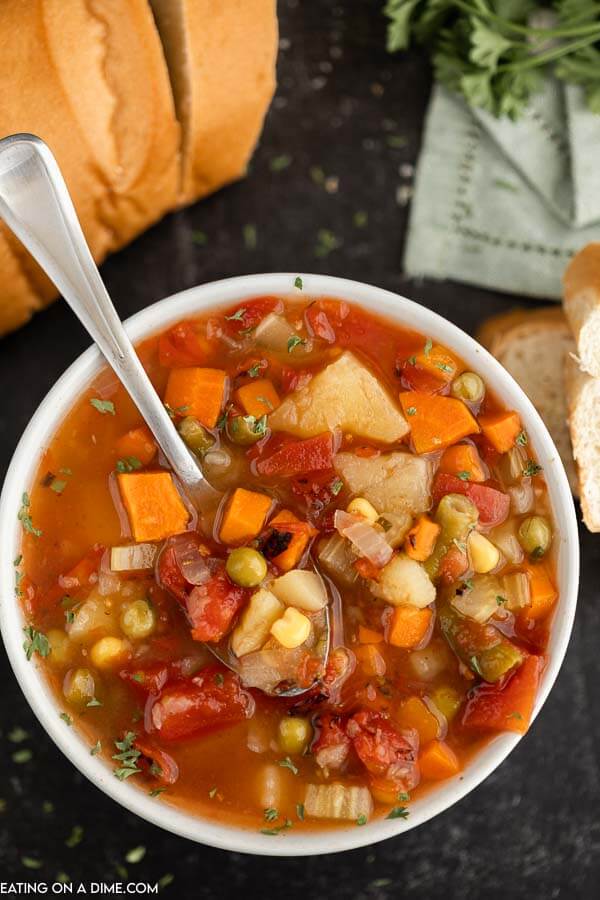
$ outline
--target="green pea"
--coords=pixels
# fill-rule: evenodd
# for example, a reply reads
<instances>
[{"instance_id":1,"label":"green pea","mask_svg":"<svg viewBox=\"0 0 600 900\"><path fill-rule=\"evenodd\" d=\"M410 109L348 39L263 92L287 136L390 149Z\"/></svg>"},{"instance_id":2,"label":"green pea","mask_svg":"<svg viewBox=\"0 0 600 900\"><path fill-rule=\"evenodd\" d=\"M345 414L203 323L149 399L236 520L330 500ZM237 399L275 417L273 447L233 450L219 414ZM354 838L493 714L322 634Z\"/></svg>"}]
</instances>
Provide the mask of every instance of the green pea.
<instances>
[{"instance_id":1,"label":"green pea","mask_svg":"<svg viewBox=\"0 0 600 900\"><path fill-rule=\"evenodd\" d=\"M243 446L251 445L257 442L266 435L266 422L267 420L266 415L257 419L253 416L235 416L230 419L227 424L227 433L231 441L236 444Z\"/></svg>"},{"instance_id":2,"label":"green pea","mask_svg":"<svg viewBox=\"0 0 600 900\"><path fill-rule=\"evenodd\" d=\"M545 555L550 546L552 538L552 533L551 528L546 519L540 516L532 516L523 520L519 528L518 535L519 541L524 551L534 558L540 558Z\"/></svg>"},{"instance_id":3,"label":"green pea","mask_svg":"<svg viewBox=\"0 0 600 900\"><path fill-rule=\"evenodd\" d=\"M453 396L459 399L475 403L482 401L485 394L485 386L483 381L480 376L472 372L465 372L453 381L451 391Z\"/></svg>"},{"instance_id":4,"label":"green pea","mask_svg":"<svg viewBox=\"0 0 600 900\"><path fill-rule=\"evenodd\" d=\"M226 571L230 579L242 587L254 587L261 583L267 574L267 564L265 558L261 553L254 549L246 547L242 547L233 550L229 555L226 565Z\"/></svg>"},{"instance_id":5,"label":"green pea","mask_svg":"<svg viewBox=\"0 0 600 900\"><path fill-rule=\"evenodd\" d=\"M186 444L195 454L203 454L214 445L214 439L210 434L195 417L187 416L180 423L178 427L179 433Z\"/></svg>"}]
</instances>

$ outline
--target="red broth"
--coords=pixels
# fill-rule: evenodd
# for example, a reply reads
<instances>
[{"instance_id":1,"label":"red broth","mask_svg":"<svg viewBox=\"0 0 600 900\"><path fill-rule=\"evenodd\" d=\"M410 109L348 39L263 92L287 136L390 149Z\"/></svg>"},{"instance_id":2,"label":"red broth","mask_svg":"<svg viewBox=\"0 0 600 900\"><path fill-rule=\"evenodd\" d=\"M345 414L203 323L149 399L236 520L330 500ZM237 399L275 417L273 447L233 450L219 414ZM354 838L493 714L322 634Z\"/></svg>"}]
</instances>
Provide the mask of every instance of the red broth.
<instances>
[{"instance_id":1,"label":"red broth","mask_svg":"<svg viewBox=\"0 0 600 900\"><path fill-rule=\"evenodd\" d=\"M199 534L165 462L123 388L107 368L86 389L49 444L19 515L23 528L22 557L16 561L17 589L27 618L27 652L41 663L67 727L78 728L121 780L130 780L157 798L205 816L279 834L288 830L364 823L374 816L407 816L412 798L441 780L456 776L481 745L500 731L526 731L543 665L550 619L557 598L552 546L556 542L543 475L517 415L504 407L454 353L426 337L334 298L294 300L265 296L179 324L137 347L142 361L181 433L197 453L211 482L226 494L210 535ZM236 649L244 681L208 653L204 640ZM327 665L322 657L323 603L328 602L335 629ZM307 689L295 697L266 695L294 684Z\"/></svg>"}]
</instances>

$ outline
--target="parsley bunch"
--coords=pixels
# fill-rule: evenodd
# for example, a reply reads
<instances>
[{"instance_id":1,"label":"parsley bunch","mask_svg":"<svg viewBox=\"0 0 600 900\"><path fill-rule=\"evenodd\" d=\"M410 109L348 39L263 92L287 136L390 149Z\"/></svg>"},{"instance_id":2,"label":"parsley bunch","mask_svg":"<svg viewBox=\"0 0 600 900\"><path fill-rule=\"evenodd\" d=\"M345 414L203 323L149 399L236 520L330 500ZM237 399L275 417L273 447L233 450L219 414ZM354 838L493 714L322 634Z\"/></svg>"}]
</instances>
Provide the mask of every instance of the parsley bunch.
<instances>
[{"instance_id":1,"label":"parsley bunch","mask_svg":"<svg viewBox=\"0 0 600 900\"><path fill-rule=\"evenodd\" d=\"M532 94L539 89L543 76L550 68L559 79L583 87L589 108L600 114L600 0L547 0L543 11L535 0L388 0L384 12L389 19L387 44L391 52L408 48L412 42L424 46L430 54L436 79L464 97L469 105L485 109L497 116L519 117Z\"/></svg>"}]
</instances>

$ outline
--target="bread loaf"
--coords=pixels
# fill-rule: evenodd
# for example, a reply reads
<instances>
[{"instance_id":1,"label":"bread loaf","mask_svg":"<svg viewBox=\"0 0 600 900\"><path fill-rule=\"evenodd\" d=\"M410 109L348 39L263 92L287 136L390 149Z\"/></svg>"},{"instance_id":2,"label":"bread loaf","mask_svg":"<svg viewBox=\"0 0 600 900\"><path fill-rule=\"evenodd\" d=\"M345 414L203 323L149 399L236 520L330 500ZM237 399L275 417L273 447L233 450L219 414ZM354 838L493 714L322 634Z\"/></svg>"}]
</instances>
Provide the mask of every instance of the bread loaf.
<instances>
[{"instance_id":1,"label":"bread loaf","mask_svg":"<svg viewBox=\"0 0 600 900\"><path fill-rule=\"evenodd\" d=\"M568 413L573 452L578 468L580 491L580 499L584 522L591 532L600 532L600 380L582 372L578 365L577 360L569 356L565 363L565 381L568 404Z\"/></svg>"},{"instance_id":2,"label":"bread loaf","mask_svg":"<svg viewBox=\"0 0 600 900\"><path fill-rule=\"evenodd\" d=\"M566 470L572 490L577 494L578 486L567 422L567 407L563 379L565 361L576 346L561 308L553 306L532 310L520 310L488 319L479 330L477 337L515 378L541 415L556 445Z\"/></svg>"},{"instance_id":3,"label":"bread loaf","mask_svg":"<svg viewBox=\"0 0 600 900\"><path fill-rule=\"evenodd\" d=\"M212 0L150 0L164 47L173 87L178 117L183 129L180 203L188 203L243 175L259 136L264 117L275 89L275 66L277 51L277 24L275 0L229 0L223 3Z\"/></svg>"},{"instance_id":4,"label":"bread loaf","mask_svg":"<svg viewBox=\"0 0 600 900\"><path fill-rule=\"evenodd\" d=\"M596 377L600 377L600 243L591 243L574 256L565 273L563 281L564 288L563 299L564 310L574 335L576 343L576 350L582 370Z\"/></svg>"},{"instance_id":5,"label":"bread loaf","mask_svg":"<svg viewBox=\"0 0 600 900\"><path fill-rule=\"evenodd\" d=\"M277 34L275 0L164 0L160 21L171 11L185 23L180 42L175 44L168 27L163 29L173 85L149 0L1 0L0 13L0 136L23 131L37 134L48 143L62 170L94 257L99 262L111 251L122 246L178 204L202 195L243 174L273 92ZM56 291L18 241L0 221L0 335L20 325L56 295ZM186 135L181 154L181 128L175 112L175 94Z\"/></svg>"}]
</instances>

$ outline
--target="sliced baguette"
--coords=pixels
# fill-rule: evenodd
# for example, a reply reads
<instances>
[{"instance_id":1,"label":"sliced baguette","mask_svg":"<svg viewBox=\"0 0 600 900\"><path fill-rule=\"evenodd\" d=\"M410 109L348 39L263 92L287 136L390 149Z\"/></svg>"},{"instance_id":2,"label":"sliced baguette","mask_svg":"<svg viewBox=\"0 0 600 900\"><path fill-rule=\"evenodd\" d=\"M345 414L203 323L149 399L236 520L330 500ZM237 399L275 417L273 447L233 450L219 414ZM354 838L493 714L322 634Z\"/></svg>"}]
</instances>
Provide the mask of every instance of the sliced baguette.
<instances>
[{"instance_id":1,"label":"sliced baguette","mask_svg":"<svg viewBox=\"0 0 600 900\"><path fill-rule=\"evenodd\" d=\"M263 121L274 91L278 32L275 0L150 0L163 43L174 92L177 114L183 128L181 185L179 199L182 204L190 202L243 175L262 128Z\"/></svg>"},{"instance_id":2,"label":"sliced baguette","mask_svg":"<svg viewBox=\"0 0 600 900\"><path fill-rule=\"evenodd\" d=\"M563 280L564 291L563 300L564 310L574 335L581 369L596 377L600 377L600 243L590 243L573 258L566 270Z\"/></svg>"},{"instance_id":3,"label":"sliced baguette","mask_svg":"<svg viewBox=\"0 0 600 900\"><path fill-rule=\"evenodd\" d=\"M560 308L555 306L532 310L520 310L488 319L479 330L477 338L515 378L541 415L555 443L565 467L572 491L577 494L577 477L574 465L567 422L567 408L563 380L564 362L575 346L568 324Z\"/></svg>"},{"instance_id":4,"label":"sliced baguette","mask_svg":"<svg viewBox=\"0 0 600 900\"><path fill-rule=\"evenodd\" d=\"M600 532L600 380L580 370L576 359L568 355L565 362L565 381L568 405L568 415L574 456L578 468L580 491L580 499L584 521L588 529L593 532Z\"/></svg>"}]
</instances>

